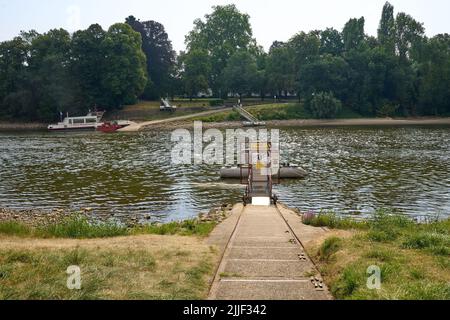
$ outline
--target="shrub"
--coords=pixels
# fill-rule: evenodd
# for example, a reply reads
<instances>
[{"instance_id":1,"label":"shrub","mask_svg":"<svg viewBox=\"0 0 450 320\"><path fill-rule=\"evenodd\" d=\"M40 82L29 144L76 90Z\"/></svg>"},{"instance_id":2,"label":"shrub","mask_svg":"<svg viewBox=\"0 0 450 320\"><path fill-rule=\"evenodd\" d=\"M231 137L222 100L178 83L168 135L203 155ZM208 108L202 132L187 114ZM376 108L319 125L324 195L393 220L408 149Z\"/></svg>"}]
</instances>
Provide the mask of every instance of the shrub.
<instances>
[{"instance_id":1,"label":"shrub","mask_svg":"<svg viewBox=\"0 0 450 320\"><path fill-rule=\"evenodd\" d=\"M400 106L388 103L384 103L377 111L377 115L380 117L387 117L394 116L399 107Z\"/></svg>"},{"instance_id":2,"label":"shrub","mask_svg":"<svg viewBox=\"0 0 450 320\"><path fill-rule=\"evenodd\" d=\"M307 106L308 111L315 117L320 119L335 118L342 109L342 103L337 99L334 96L331 92L329 93L322 92L318 93L314 93Z\"/></svg>"},{"instance_id":3,"label":"shrub","mask_svg":"<svg viewBox=\"0 0 450 320\"><path fill-rule=\"evenodd\" d=\"M211 100L209 101L209 105L212 107L224 106L225 102L223 99L214 99L216 100Z\"/></svg>"}]
</instances>

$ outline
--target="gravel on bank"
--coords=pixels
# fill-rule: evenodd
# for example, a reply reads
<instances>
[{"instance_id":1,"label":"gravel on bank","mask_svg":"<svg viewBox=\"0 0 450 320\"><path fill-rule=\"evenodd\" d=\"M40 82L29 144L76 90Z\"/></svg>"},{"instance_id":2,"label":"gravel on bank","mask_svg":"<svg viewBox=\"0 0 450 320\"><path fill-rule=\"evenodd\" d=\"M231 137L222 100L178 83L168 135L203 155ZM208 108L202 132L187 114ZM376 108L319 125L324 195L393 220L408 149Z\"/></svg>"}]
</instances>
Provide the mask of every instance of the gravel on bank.
<instances>
[{"instance_id":1,"label":"gravel on bank","mask_svg":"<svg viewBox=\"0 0 450 320\"><path fill-rule=\"evenodd\" d=\"M111 216L103 215L97 215L89 208L76 212L59 209L50 210L28 209L19 210L4 208L0 208L0 222L16 222L33 227L39 227L57 224L63 222L71 217L78 216L84 217L93 222L109 222L114 221L125 225L130 228L156 222L151 220L151 216L141 217L131 214L126 217L115 218ZM231 213L233 206L232 204L223 204L223 205L213 208L207 212L200 213L196 219L200 222L205 223L213 222L215 223L219 223L226 219Z\"/></svg>"}]
</instances>

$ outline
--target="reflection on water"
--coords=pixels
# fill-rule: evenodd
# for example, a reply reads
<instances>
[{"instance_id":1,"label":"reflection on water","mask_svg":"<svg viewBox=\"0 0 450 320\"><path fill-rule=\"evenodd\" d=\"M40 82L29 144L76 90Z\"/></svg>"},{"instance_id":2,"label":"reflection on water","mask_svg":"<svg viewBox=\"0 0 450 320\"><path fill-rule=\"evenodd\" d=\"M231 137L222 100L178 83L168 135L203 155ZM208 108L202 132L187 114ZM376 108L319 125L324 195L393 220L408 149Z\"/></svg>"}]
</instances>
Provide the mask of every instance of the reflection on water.
<instances>
[{"instance_id":1,"label":"reflection on water","mask_svg":"<svg viewBox=\"0 0 450 320\"><path fill-rule=\"evenodd\" d=\"M151 216L156 220L166 221L191 217L216 205L239 201L244 191L241 186L221 181L218 177L219 166L200 165L194 166L173 166L170 160L171 148L170 131L157 131L135 134L108 135L93 133L0 133L0 206L19 209L36 208L48 209L60 208L76 210L89 207L99 214L107 213L119 218L126 215ZM311 173L308 179L301 181L286 181L275 188L281 201L304 210L334 209L342 213L360 212L368 213L379 207L395 207L409 214L450 214L450 128L325 128L281 129L282 160L301 165Z\"/></svg>"}]
</instances>

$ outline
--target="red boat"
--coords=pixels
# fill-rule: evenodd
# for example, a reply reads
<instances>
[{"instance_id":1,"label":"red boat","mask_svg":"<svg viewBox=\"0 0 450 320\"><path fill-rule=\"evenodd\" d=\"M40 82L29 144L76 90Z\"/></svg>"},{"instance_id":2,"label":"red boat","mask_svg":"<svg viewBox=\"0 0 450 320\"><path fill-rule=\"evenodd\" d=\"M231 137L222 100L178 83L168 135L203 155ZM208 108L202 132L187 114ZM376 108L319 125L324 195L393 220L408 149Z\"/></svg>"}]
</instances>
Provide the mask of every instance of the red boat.
<instances>
[{"instance_id":1,"label":"red boat","mask_svg":"<svg viewBox=\"0 0 450 320\"><path fill-rule=\"evenodd\" d=\"M106 122L101 125L97 127L97 130L105 133L113 133L120 129L124 127L124 126L119 125L117 122Z\"/></svg>"}]
</instances>

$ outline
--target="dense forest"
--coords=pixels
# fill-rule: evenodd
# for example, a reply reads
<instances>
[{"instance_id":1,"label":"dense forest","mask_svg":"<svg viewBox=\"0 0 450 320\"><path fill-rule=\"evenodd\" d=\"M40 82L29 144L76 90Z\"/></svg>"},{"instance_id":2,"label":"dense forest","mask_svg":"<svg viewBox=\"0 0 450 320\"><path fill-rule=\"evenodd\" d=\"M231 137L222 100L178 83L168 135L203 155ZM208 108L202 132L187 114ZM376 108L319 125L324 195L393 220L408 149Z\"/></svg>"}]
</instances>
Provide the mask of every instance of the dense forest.
<instances>
[{"instance_id":1,"label":"dense forest","mask_svg":"<svg viewBox=\"0 0 450 320\"><path fill-rule=\"evenodd\" d=\"M288 42L275 41L267 53L253 37L249 16L238 11L234 5L212 7L214 12L194 21L194 28L186 37L186 52L176 53L162 24L154 21L141 21L130 15L124 22L115 24L106 31L98 24L72 34L62 29L55 29L43 34L34 31L24 32L12 40L0 43L0 118L22 120L52 120L59 117L60 112L83 113L95 106L107 110L117 109L142 99L156 99L167 96L197 97L198 93L211 91L214 97L225 98L230 94L244 96L257 94L263 99L271 97L298 99L320 117L330 117L343 105L364 116L393 116L450 115L450 35L442 34L427 38L423 24L404 12L394 15L394 7L387 2L383 8L377 38L365 34L365 18L350 19L341 31L331 28L295 34Z\"/></svg>"}]
</instances>

